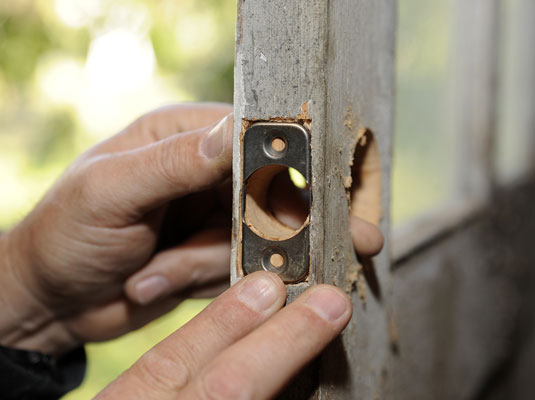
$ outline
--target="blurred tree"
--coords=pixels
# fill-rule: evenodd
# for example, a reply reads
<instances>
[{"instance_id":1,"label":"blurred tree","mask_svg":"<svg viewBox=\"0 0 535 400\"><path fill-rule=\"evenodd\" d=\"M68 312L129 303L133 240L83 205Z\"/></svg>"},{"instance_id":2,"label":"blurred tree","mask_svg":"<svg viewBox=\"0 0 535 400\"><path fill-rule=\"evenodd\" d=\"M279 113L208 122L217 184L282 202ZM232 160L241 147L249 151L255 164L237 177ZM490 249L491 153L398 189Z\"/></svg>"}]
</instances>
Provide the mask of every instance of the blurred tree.
<instances>
[{"instance_id":1,"label":"blurred tree","mask_svg":"<svg viewBox=\"0 0 535 400\"><path fill-rule=\"evenodd\" d=\"M42 127L41 132L35 132L29 142L28 151L30 158L31 167L39 168L70 155L72 155L75 147L75 137L76 127L75 118L70 110L56 110L46 115L38 122Z\"/></svg>"},{"instance_id":2,"label":"blurred tree","mask_svg":"<svg viewBox=\"0 0 535 400\"><path fill-rule=\"evenodd\" d=\"M23 85L28 83L32 77L40 57L51 48L52 43L48 36L48 32L42 21L33 13L13 16L0 14L0 68L4 77L8 82Z\"/></svg>"},{"instance_id":3,"label":"blurred tree","mask_svg":"<svg viewBox=\"0 0 535 400\"><path fill-rule=\"evenodd\" d=\"M62 50L74 56L85 57L89 43L89 32L85 29L67 29L59 24L47 24L35 8L30 8L25 12L7 12L8 8L1 8L0 13L0 69L4 79L10 84L15 84L25 86L31 84L36 68L41 57L52 51Z\"/></svg>"},{"instance_id":4,"label":"blurred tree","mask_svg":"<svg viewBox=\"0 0 535 400\"><path fill-rule=\"evenodd\" d=\"M235 0L0 0L0 182L0 231L7 229L23 217L76 155L95 142L150 108L171 101L232 101L233 85L234 33L236 7ZM196 314L209 301L198 300L186 302L176 311L140 330L112 342L87 345L89 362L86 380L82 386L66 397L75 399L92 397L144 352ZM157 64L146 72L147 81L141 84L130 70L132 91L127 87L115 92L107 83L113 84L117 73L129 62L128 56L153 55ZM105 42L108 32L127 33L108 37L127 38L128 42ZM101 123L103 133L93 131L94 121ZM149 50L130 47L148 44ZM93 50L93 66L87 61Z\"/></svg>"}]
</instances>

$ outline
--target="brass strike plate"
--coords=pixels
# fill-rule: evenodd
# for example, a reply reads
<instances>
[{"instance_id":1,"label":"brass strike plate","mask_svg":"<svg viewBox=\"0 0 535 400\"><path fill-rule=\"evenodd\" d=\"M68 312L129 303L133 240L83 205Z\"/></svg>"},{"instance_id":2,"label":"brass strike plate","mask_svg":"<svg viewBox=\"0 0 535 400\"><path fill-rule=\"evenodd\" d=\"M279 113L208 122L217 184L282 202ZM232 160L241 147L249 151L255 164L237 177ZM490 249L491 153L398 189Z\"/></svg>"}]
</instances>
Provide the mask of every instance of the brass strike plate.
<instances>
[{"instance_id":1,"label":"brass strike plate","mask_svg":"<svg viewBox=\"0 0 535 400\"><path fill-rule=\"evenodd\" d=\"M252 125L244 132L242 144L243 148L242 177L240 218L241 226L241 271L243 276L258 270L265 270L277 273L285 283L297 283L306 279L310 271L309 230L310 221L308 216L300 229L294 229L284 224L275 217L269 207L268 197L270 185L276 175L291 168L297 170L310 183L310 134L303 126L297 123L260 122Z\"/></svg>"}]
</instances>

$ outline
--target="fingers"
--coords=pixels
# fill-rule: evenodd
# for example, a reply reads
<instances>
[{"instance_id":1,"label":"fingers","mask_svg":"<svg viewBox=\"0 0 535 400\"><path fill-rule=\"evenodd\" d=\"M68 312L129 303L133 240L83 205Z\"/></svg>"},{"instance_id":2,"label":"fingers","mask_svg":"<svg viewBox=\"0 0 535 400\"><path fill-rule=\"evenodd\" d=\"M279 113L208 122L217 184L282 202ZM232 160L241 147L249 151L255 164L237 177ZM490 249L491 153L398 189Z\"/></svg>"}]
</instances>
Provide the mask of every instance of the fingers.
<instances>
[{"instance_id":1,"label":"fingers","mask_svg":"<svg viewBox=\"0 0 535 400\"><path fill-rule=\"evenodd\" d=\"M185 242L173 248L160 252L142 269L130 277L125 284L125 292L130 300L138 304L147 304L181 290L193 286L203 286L210 283L216 283L229 276L230 254L230 233L228 229L220 228L216 228L203 231L193 236Z\"/></svg>"},{"instance_id":2,"label":"fingers","mask_svg":"<svg viewBox=\"0 0 535 400\"><path fill-rule=\"evenodd\" d=\"M233 107L231 104L219 103L188 103L162 107L151 112L142 117L143 123L139 124L139 131L150 140L159 140L176 133L190 131L202 128L216 123L227 115L233 113Z\"/></svg>"},{"instance_id":3,"label":"fingers","mask_svg":"<svg viewBox=\"0 0 535 400\"><path fill-rule=\"evenodd\" d=\"M230 287L230 277L228 276L216 282L211 283L198 287L194 287L187 291L186 294L188 298L198 298L202 299L211 298L218 296Z\"/></svg>"},{"instance_id":4,"label":"fingers","mask_svg":"<svg viewBox=\"0 0 535 400\"><path fill-rule=\"evenodd\" d=\"M68 329L72 336L78 339L78 343L85 343L89 341L95 342L113 339L143 326L155 319L165 314L173 309L184 300L184 297L172 296L151 304L147 306L143 306L131 303L124 298L120 298L109 303L93 307L64 320L62 322Z\"/></svg>"},{"instance_id":5,"label":"fingers","mask_svg":"<svg viewBox=\"0 0 535 400\"><path fill-rule=\"evenodd\" d=\"M221 181L230 174L232 158L232 139L233 121L232 116L228 115L213 126L169 137L158 142L133 150L98 157L81 170L82 180L80 184L85 202L90 203L94 212L90 215L92 224L104 223L108 226L122 226L137 220L147 212L171 200L192 192L197 192L212 186ZM106 221L97 221L98 216Z\"/></svg>"},{"instance_id":6,"label":"fingers","mask_svg":"<svg viewBox=\"0 0 535 400\"><path fill-rule=\"evenodd\" d=\"M175 134L199 129L206 126L212 125L233 111L232 105L221 103L190 103L171 105L159 108L139 118L121 132L95 147L90 152L91 155L130 150L161 140Z\"/></svg>"},{"instance_id":7,"label":"fingers","mask_svg":"<svg viewBox=\"0 0 535 400\"><path fill-rule=\"evenodd\" d=\"M181 399L265 399L274 397L294 375L305 365L320 353L323 348L343 329L350 320L352 311L349 298L340 290L331 286L321 285L309 290L294 302L278 313L250 334L225 350L201 371L195 378L180 394Z\"/></svg>"},{"instance_id":8,"label":"fingers","mask_svg":"<svg viewBox=\"0 0 535 400\"><path fill-rule=\"evenodd\" d=\"M281 173L274 178L269 189L269 205L275 218L287 226L292 228L297 229L302 225L308 215L309 209L306 199L302 196L304 192L300 191L292 182L288 173ZM355 249L359 256L369 257L375 255L381 251L384 243L384 239L382 233L376 225L358 217L350 216L350 229L353 242Z\"/></svg>"},{"instance_id":9,"label":"fingers","mask_svg":"<svg viewBox=\"0 0 535 400\"><path fill-rule=\"evenodd\" d=\"M156 346L99 395L99 399L127 398L136 399L174 399L178 397L186 399L202 399L271 398L307 363L315 357L347 325L352 313L350 300L342 291L331 286L321 285L308 290L294 302L276 314L285 300L284 284L273 274L259 271L248 276L209 305L204 311L182 328Z\"/></svg>"},{"instance_id":10,"label":"fingers","mask_svg":"<svg viewBox=\"0 0 535 400\"><path fill-rule=\"evenodd\" d=\"M114 399L118 398L139 399L175 399L178 391L190 382L200 369L224 349L255 329L281 308L285 300L285 289L281 280L272 273L258 272L246 277L214 301L196 317L183 327L163 341L147 353L117 380L101 393L99 399Z\"/></svg>"},{"instance_id":11,"label":"fingers","mask_svg":"<svg viewBox=\"0 0 535 400\"><path fill-rule=\"evenodd\" d=\"M283 173L276 176L270 186L269 193L269 205L276 219L288 226L297 230L302 225L308 215L309 207L306 201L302 196L302 192L292 183L288 173ZM350 229L353 242L355 249L360 256L368 257L375 255L381 251L384 243L384 239L380 230L376 225L358 217L350 216Z\"/></svg>"},{"instance_id":12,"label":"fingers","mask_svg":"<svg viewBox=\"0 0 535 400\"><path fill-rule=\"evenodd\" d=\"M354 216L350 216L350 230L352 239L355 249L359 256L369 257L378 254L381 250L384 243L384 239L381 231L376 225Z\"/></svg>"}]
</instances>

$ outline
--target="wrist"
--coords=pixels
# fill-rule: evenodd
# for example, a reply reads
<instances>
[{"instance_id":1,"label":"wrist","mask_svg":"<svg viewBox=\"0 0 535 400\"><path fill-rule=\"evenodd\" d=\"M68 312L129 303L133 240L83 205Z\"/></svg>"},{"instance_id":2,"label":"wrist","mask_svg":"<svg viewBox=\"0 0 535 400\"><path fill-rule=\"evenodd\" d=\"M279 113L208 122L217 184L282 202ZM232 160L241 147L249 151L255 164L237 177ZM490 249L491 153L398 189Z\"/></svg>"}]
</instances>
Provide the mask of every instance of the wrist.
<instances>
[{"instance_id":1,"label":"wrist","mask_svg":"<svg viewBox=\"0 0 535 400\"><path fill-rule=\"evenodd\" d=\"M33 283L34 279L31 272L31 249L25 243L28 239L20 230L20 226L0 237L0 307L2 311L0 315L0 344L4 346L42 352L42 353L58 355L76 346L69 334L55 317L54 313L39 300Z\"/></svg>"}]
</instances>

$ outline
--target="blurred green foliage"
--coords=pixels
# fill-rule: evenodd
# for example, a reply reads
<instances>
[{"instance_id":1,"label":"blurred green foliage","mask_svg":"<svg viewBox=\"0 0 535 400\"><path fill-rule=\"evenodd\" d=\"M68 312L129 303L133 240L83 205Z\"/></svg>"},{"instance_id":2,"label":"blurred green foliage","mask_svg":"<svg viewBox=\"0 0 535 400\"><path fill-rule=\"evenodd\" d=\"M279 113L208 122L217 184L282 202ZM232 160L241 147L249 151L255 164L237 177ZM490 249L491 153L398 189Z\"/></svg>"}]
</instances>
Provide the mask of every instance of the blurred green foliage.
<instances>
[{"instance_id":1,"label":"blurred green foliage","mask_svg":"<svg viewBox=\"0 0 535 400\"><path fill-rule=\"evenodd\" d=\"M85 149L136 117L141 112L171 101L232 101L233 86L234 34L236 3L229 0L105 0L90 2L70 0L59 1L5 0L0 3L0 179L0 232L8 229L28 212L67 165ZM87 399L92 397L151 347L177 329L208 304L209 300L188 300L172 312L143 328L110 342L87 345L88 369L83 385L64 398L69 399ZM88 61L98 39L113 31L127 33L139 42L124 42L124 46L134 43L141 48L145 39L150 44L156 63L145 84L135 92L116 93L112 114L102 116L102 132L94 134L91 124L102 110L99 103L108 97L108 92L93 93L91 70Z\"/></svg>"},{"instance_id":2,"label":"blurred green foliage","mask_svg":"<svg viewBox=\"0 0 535 400\"><path fill-rule=\"evenodd\" d=\"M193 8L178 1L172 11L161 7L151 7L152 15L159 22L151 27L150 35L155 51L159 66L167 71L175 73L176 83L195 94L196 98L204 100L232 102L233 98L234 24L236 9L229 6L229 1L208 0L197 0ZM197 24L205 30L216 30L216 42L208 45L197 37L188 37L183 40L191 43L185 45L185 43L169 41L170 36L181 19L185 26ZM190 54L185 54L187 49L191 49Z\"/></svg>"},{"instance_id":3,"label":"blurred green foliage","mask_svg":"<svg viewBox=\"0 0 535 400\"><path fill-rule=\"evenodd\" d=\"M58 24L47 24L36 8L29 8L27 12L13 13L6 7L2 7L0 11L0 70L5 80L8 84L24 85L31 84L38 63L41 57L52 50L63 50L72 54L82 57L86 54L89 42L88 30L68 30Z\"/></svg>"},{"instance_id":4,"label":"blurred green foliage","mask_svg":"<svg viewBox=\"0 0 535 400\"><path fill-rule=\"evenodd\" d=\"M0 43L0 51L2 55L0 59L0 68L7 82L19 84L25 84L32 76L40 56L48 50L51 46L51 42L48 36L43 22L34 15L24 15L21 19L0 14L0 18L2 22L0 26L0 34L3 39Z\"/></svg>"},{"instance_id":5,"label":"blurred green foliage","mask_svg":"<svg viewBox=\"0 0 535 400\"><path fill-rule=\"evenodd\" d=\"M145 111L168 102L193 101L232 101L233 89L234 34L236 3L230 0L157 0L101 0L93 2L78 0L7 0L0 3L0 175L3 181L0 203L0 231L8 229L30 210L41 195L75 156L94 143L113 133ZM98 104L108 97L107 93L93 93L88 76L91 72L87 63L91 49L97 39L109 31L129 31L133 36L148 39L157 64L144 87L134 93L121 93L111 100L113 108L109 115L99 115L103 107ZM64 65L70 66L78 75L66 76ZM101 130L95 133L94 125L100 121ZM85 78L87 82L78 84Z\"/></svg>"}]
</instances>

